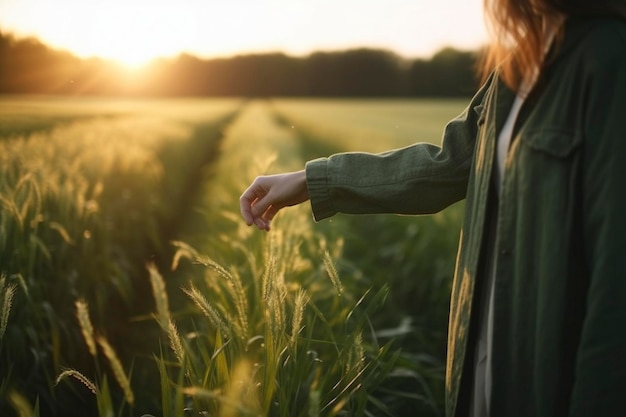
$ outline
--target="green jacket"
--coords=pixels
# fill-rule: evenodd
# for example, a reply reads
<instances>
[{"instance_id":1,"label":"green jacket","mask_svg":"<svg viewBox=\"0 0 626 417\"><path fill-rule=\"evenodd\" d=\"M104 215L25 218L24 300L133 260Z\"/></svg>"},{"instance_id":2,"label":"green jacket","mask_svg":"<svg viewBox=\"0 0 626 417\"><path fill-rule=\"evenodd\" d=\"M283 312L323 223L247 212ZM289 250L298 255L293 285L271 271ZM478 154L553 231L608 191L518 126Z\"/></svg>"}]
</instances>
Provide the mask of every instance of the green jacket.
<instances>
[{"instance_id":1,"label":"green jacket","mask_svg":"<svg viewBox=\"0 0 626 417\"><path fill-rule=\"evenodd\" d=\"M507 158L500 198L495 197L491 186L496 138L515 97L494 74L475 96L465 112L446 126L442 148L424 143L380 154L345 153L307 163L307 183L315 219L322 219L339 212L424 214L438 211L466 197L466 210L451 298L446 385L447 416L467 416L472 381L473 351L484 271L483 264L489 216L497 216L495 250L498 257L495 291L491 417L626 416L626 22L616 18L568 18L563 42L521 110Z\"/></svg>"}]
</instances>

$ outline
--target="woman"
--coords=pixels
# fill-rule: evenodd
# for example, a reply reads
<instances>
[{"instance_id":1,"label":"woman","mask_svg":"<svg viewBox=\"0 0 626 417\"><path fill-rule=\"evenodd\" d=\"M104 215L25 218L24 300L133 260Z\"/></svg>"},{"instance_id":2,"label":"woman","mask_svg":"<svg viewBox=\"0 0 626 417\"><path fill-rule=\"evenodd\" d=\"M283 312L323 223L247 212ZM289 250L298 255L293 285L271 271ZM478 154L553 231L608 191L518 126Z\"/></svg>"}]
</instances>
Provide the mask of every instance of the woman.
<instances>
[{"instance_id":1,"label":"woman","mask_svg":"<svg viewBox=\"0 0 626 417\"><path fill-rule=\"evenodd\" d=\"M495 36L485 67L492 71L463 114L446 126L442 148L423 143L381 154L345 153L308 162L304 171L257 178L239 200L245 221L267 231L278 210L309 200L317 221L338 213L432 213L466 197L466 210L451 298L446 379L446 410L448 416L498 417L533 416L626 416L626 196L624 183L626 174L626 1L570 0L487 0L484 6Z\"/></svg>"}]
</instances>

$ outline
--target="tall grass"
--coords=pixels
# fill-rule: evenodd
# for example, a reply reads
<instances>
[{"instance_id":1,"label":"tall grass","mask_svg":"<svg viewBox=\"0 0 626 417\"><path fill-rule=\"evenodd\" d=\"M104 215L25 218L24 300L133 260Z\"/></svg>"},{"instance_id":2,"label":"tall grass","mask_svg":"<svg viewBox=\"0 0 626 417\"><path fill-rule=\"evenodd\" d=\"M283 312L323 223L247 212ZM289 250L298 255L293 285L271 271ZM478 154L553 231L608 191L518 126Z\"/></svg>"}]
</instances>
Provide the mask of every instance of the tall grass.
<instances>
[{"instance_id":1,"label":"tall grass","mask_svg":"<svg viewBox=\"0 0 626 417\"><path fill-rule=\"evenodd\" d=\"M24 100L17 106L8 106L2 100L3 119L19 114L22 121L46 119L29 130L10 134L0 141L0 262L4 288L0 361L0 415L10 411L8 392L17 392L33 401L39 396L41 406L50 414L60 413L66 403L62 398L72 398L76 393L54 385L55 378L69 363L89 365L95 348L89 346L89 355L84 355L73 309L76 300L85 299L91 308L94 327L101 328L110 340L127 342L118 347L124 357L150 338L149 334L135 336L131 329L139 324L128 321L130 316L147 310L148 304L136 294L146 287L144 263L152 256L166 256L170 249L164 242L171 236L172 225L186 208L188 185L217 150L220 130L237 108L235 100L212 107L181 102L187 109L166 109L130 102L117 109L112 102L109 115L99 116L97 102L85 107ZM74 410L79 415L82 405L82 399Z\"/></svg>"},{"instance_id":2,"label":"tall grass","mask_svg":"<svg viewBox=\"0 0 626 417\"><path fill-rule=\"evenodd\" d=\"M389 378L381 395L397 415L411 415L418 412L424 415L438 415L443 413L446 335L451 280L462 217L463 203L459 203L433 216L391 216L387 215L339 216L319 224L317 228L330 239L343 238L343 249L340 267L354 273L364 284L375 288L390 287L389 300L374 319L374 324L383 340L395 339L395 346L403 349L399 361L402 371L396 372L397 378ZM423 141L439 144L445 124L462 110L467 103L461 100L354 101L350 100L327 101L287 100L275 100L274 108L278 122L292 129L300 138L304 159L310 159L338 152L358 151L379 152ZM393 392L393 396L386 396L386 390ZM398 401L400 391L404 399Z\"/></svg>"},{"instance_id":3,"label":"tall grass","mask_svg":"<svg viewBox=\"0 0 626 417\"><path fill-rule=\"evenodd\" d=\"M194 244L174 242L178 250L172 264L186 275L189 281L182 289L194 307L190 311L188 302L178 303L180 311L173 313L176 323L166 331L170 348L159 355L157 361L162 380L162 416L179 416L184 407L217 416L329 416L384 412L385 406L372 397L373 392L390 372L397 357L389 345L379 345L368 326L369 318L384 301L387 289L356 296L343 290L342 278L334 265L337 248L313 231L310 217L303 208L296 208L281 215L270 234L265 234L242 225L237 212L237 201L243 185L259 172L292 169L300 164L297 139L290 130L276 125L264 104L256 103L249 106L227 133L220 159L207 186L202 215L208 218L212 232L203 236L189 235ZM242 167L238 175L232 175L232 167ZM158 300L161 293L157 290L153 296ZM188 228L195 229L193 221Z\"/></svg>"},{"instance_id":4,"label":"tall grass","mask_svg":"<svg viewBox=\"0 0 626 417\"><path fill-rule=\"evenodd\" d=\"M199 312L180 312L176 325L171 324L166 331L170 349L158 358L163 380L162 394L168 397L162 403L170 405L161 410L163 416L181 416L183 406L211 415L332 416L345 412L355 415L372 406L370 394L390 371L396 357L390 351L390 346L376 346L368 336L368 343L363 343L369 317L383 301L387 291L337 303L337 283L331 282L330 275L337 273L313 266L294 271L289 265L294 258L277 258L275 254L288 249L281 246L291 242L290 236L265 242L270 246L254 268L243 265L227 269L202 255L191 260L206 270L199 277L192 275L190 284L183 289ZM314 278L316 285L306 288L301 283ZM323 265L323 253L319 251L319 264ZM161 293L155 292L155 301L162 297ZM253 275L252 270L260 271L260 275ZM294 237L309 240L311 236ZM178 328L185 329L179 335ZM237 283L239 273L242 281Z\"/></svg>"},{"instance_id":5,"label":"tall grass","mask_svg":"<svg viewBox=\"0 0 626 417\"><path fill-rule=\"evenodd\" d=\"M314 107L271 106L266 102L251 102L231 125L234 105L207 115L204 109L181 100L170 107L129 102L107 104L107 117L97 118L97 105L85 114L65 110L22 136L7 136L0 144L0 252L4 272L0 282L0 377L0 414L15 410L28 415L74 415L179 417L188 415L249 416L437 415L441 410L446 305L459 220L455 209L431 218L338 217L314 226L307 205L288 209L274 220L270 234L247 227L238 214L238 196L256 175L300 169L306 159L356 146L348 124L326 124ZM392 121L399 108L392 105L381 120ZM383 138L389 148L407 139ZM44 106L42 113L49 114L59 103ZM332 111L338 121L350 110ZM366 130L377 131L371 116ZM213 142L227 125L223 141ZM19 379L25 374L37 376L31 380Z\"/></svg>"},{"instance_id":6,"label":"tall grass","mask_svg":"<svg viewBox=\"0 0 626 417\"><path fill-rule=\"evenodd\" d=\"M76 315L86 346L94 361L95 367L95 382L77 369L64 369L57 377L55 381L55 387L67 379L77 381L95 396L97 405L98 415L103 416L110 416L122 409L120 405L115 405L111 397L107 375L112 375L123 393L123 405L127 404L133 407L135 400L135 396L130 384L130 380L120 358L105 336L96 334L92 325L87 303L83 300L77 300L76 305ZM101 372L102 367L100 353L106 359L110 369L110 373Z\"/></svg>"}]
</instances>

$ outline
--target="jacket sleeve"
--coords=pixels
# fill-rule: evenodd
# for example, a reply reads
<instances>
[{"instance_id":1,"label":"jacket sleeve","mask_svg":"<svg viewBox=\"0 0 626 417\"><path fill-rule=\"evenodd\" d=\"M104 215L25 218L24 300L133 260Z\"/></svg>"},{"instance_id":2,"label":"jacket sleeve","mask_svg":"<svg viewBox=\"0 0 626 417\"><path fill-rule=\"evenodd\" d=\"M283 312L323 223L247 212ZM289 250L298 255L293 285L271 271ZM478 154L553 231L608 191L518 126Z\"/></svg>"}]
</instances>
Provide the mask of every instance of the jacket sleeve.
<instances>
[{"instance_id":1,"label":"jacket sleeve","mask_svg":"<svg viewBox=\"0 0 626 417\"><path fill-rule=\"evenodd\" d=\"M490 79L478 92L464 112L446 125L441 147L426 143L422 143L378 154L356 152L342 153L310 161L306 165L307 185L314 217L318 221L340 212L354 214L388 213L403 214L427 214L436 212L465 197L479 121L482 111L482 102L489 85Z\"/></svg>"},{"instance_id":2,"label":"jacket sleeve","mask_svg":"<svg viewBox=\"0 0 626 417\"><path fill-rule=\"evenodd\" d=\"M578 351L570 415L575 416L605 416L624 415L624 404L626 393L626 190L624 182L626 178L626 137L624 125L626 114L626 42L622 41L620 52L594 73L585 87L587 100L584 121L584 146L582 184L583 242L589 277L586 306L579 306L586 309Z\"/></svg>"}]
</instances>

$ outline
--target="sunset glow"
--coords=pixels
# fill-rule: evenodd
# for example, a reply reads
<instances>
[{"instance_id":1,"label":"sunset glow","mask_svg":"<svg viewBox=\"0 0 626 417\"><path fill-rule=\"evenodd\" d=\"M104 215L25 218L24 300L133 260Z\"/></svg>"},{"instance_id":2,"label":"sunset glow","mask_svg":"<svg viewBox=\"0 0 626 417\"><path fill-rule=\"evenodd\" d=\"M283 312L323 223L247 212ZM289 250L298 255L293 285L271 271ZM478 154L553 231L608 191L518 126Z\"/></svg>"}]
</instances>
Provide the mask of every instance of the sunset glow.
<instances>
[{"instance_id":1,"label":"sunset glow","mask_svg":"<svg viewBox=\"0 0 626 417\"><path fill-rule=\"evenodd\" d=\"M82 47L81 54L94 54L116 59L122 63L131 67L138 67L156 57L173 55L181 52L181 48L194 36L194 26L192 16L183 8L171 6L163 6L145 7L129 5L113 5L106 7L102 6L94 13L88 39Z\"/></svg>"},{"instance_id":2,"label":"sunset glow","mask_svg":"<svg viewBox=\"0 0 626 417\"><path fill-rule=\"evenodd\" d=\"M300 0L233 0L221 2L193 0L95 0L88 2L77 0L1 0L0 5L0 30L22 36L34 36L53 47L67 50L81 57L96 56L116 60L128 66L137 67L156 57L169 57L185 52L202 57L226 56L243 53L277 51L301 55L317 50L337 50L358 47L370 47L388 49L409 57L428 56L446 45L468 50L485 44L486 38L482 15L482 0L440 0L436 2L421 0Z\"/></svg>"}]
</instances>

